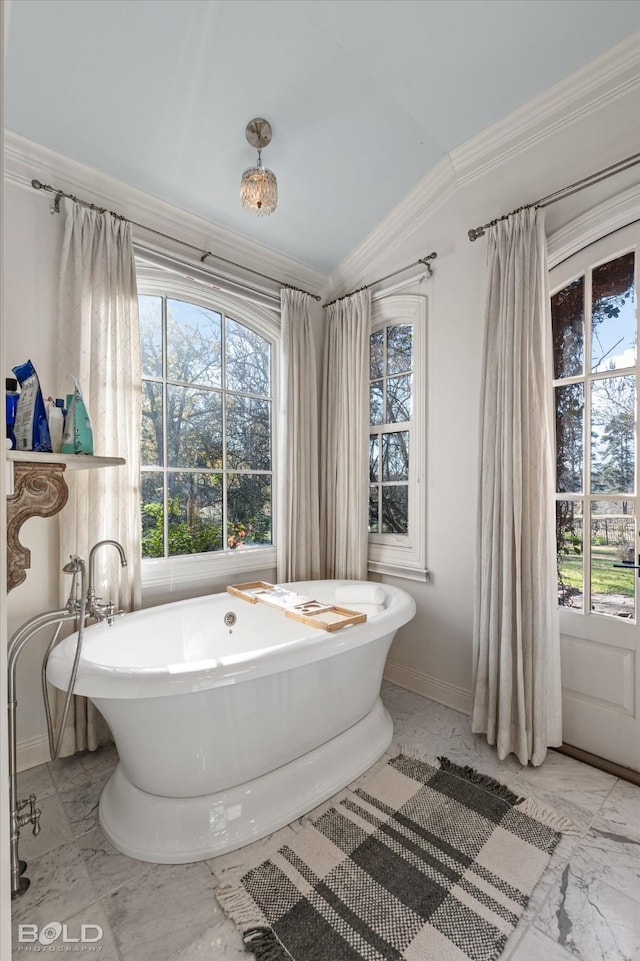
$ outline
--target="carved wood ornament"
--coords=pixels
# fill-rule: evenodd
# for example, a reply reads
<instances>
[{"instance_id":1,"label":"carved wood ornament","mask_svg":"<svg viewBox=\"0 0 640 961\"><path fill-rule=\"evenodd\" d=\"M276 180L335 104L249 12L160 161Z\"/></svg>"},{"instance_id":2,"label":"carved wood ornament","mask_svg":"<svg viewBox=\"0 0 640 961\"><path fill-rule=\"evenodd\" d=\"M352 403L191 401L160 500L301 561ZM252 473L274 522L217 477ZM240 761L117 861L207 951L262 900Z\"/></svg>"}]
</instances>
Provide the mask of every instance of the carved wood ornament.
<instances>
[{"instance_id":1,"label":"carved wood ornament","mask_svg":"<svg viewBox=\"0 0 640 961\"><path fill-rule=\"evenodd\" d=\"M16 462L13 466L14 472L14 493L7 498L7 593L26 579L26 572L30 567L30 551L21 544L19 538L20 530L24 522L33 516L51 517L58 513L67 503L68 489L63 475L66 465L62 463L37 464Z\"/></svg>"}]
</instances>

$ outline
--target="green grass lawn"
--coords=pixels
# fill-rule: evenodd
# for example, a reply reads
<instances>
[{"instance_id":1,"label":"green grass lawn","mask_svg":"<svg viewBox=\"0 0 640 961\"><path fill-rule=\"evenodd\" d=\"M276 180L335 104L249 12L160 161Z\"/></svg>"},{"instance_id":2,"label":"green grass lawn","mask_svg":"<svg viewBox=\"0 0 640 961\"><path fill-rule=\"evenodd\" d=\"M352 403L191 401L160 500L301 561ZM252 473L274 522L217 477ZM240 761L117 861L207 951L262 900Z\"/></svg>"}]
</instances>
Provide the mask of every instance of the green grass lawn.
<instances>
[{"instance_id":1,"label":"green grass lawn","mask_svg":"<svg viewBox=\"0 0 640 961\"><path fill-rule=\"evenodd\" d=\"M629 597L634 597L634 578L637 572L615 568L611 565L620 562L617 546L592 546L592 594L619 594ZM564 584L582 591L583 587L582 574L583 558L574 553L560 554L559 572Z\"/></svg>"}]
</instances>

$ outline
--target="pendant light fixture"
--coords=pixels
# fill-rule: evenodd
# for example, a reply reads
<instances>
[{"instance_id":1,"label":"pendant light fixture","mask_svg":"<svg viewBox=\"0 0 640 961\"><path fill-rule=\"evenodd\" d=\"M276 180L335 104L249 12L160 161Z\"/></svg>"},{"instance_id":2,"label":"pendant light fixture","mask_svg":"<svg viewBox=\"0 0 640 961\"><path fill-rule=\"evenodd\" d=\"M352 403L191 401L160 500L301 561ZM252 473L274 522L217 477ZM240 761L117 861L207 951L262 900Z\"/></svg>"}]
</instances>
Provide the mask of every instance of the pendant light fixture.
<instances>
[{"instance_id":1,"label":"pendant light fixture","mask_svg":"<svg viewBox=\"0 0 640 961\"><path fill-rule=\"evenodd\" d=\"M256 213L260 216L269 215L276 209L278 200L277 180L273 172L262 165L261 150L270 143L272 138L272 130L270 125L264 118L254 118L247 124L245 132L246 138L250 145L258 150L258 158L256 166L247 168L242 175L240 192L241 202L243 207Z\"/></svg>"}]
</instances>

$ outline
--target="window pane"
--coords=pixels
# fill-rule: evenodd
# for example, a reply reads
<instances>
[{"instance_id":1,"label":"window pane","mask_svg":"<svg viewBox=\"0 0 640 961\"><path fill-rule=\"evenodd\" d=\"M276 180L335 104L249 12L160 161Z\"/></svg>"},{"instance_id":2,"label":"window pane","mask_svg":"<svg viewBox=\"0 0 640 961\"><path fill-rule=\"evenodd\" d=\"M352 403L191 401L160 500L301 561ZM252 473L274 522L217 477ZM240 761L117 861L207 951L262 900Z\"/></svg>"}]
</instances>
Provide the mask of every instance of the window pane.
<instances>
[{"instance_id":1,"label":"window pane","mask_svg":"<svg viewBox=\"0 0 640 961\"><path fill-rule=\"evenodd\" d=\"M164 517L163 494L163 472L146 472L141 473L141 503L142 525L142 558L156 558L164 556Z\"/></svg>"},{"instance_id":2,"label":"window pane","mask_svg":"<svg viewBox=\"0 0 640 961\"><path fill-rule=\"evenodd\" d=\"M370 481L375 482L379 480L379 435L370 436L369 447L369 453Z\"/></svg>"},{"instance_id":3,"label":"window pane","mask_svg":"<svg viewBox=\"0 0 640 961\"><path fill-rule=\"evenodd\" d=\"M580 277L554 295L551 299L554 363L554 377L558 379L582 374L584 362L584 277Z\"/></svg>"},{"instance_id":4,"label":"window pane","mask_svg":"<svg viewBox=\"0 0 640 961\"><path fill-rule=\"evenodd\" d=\"M162 298L158 296L140 295L138 299L141 349L141 368L142 376L162 377Z\"/></svg>"},{"instance_id":5,"label":"window pane","mask_svg":"<svg viewBox=\"0 0 640 961\"><path fill-rule=\"evenodd\" d=\"M412 341L413 329L411 325L400 325L387 328L387 374L391 375L412 370Z\"/></svg>"},{"instance_id":6,"label":"window pane","mask_svg":"<svg viewBox=\"0 0 640 961\"><path fill-rule=\"evenodd\" d=\"M411 417L411 375L396 377L392 377L387 380L387 412L386 423L404 423L410 421Z\"/></svg>"},{"instance_id":7,"label":"window pane","mask_svg":"<svg viewBox=\"0 0 640 961\"><path fill-rule=\"evenodd\" d=\"M226 395L227 437L227 467L248 470L271 470L271 431L270 426L271 402L237 395Z\"/></svg>"},{"instance_id":8,"label":"window pane","mask_svg":"<svg viewBox=\"0 0 640 961\"><path fill-rule=\"evenodd\" d=\"M636 571L612 567L614 563L629 562L634 563L635 551L636 528L633 503L621 500L593 502L592 507L591 536L592 549L591 576L591 609L597 613L628 618L635 618L635 593Z\"/></svg>"},{"instance_id":9,"label":"window pane","mask_svg":"<svg viewBox=\"0 0 640 961\"><path fill-rule=\"evenodd\" d=\"M222 409L220 392L167 385L167 451L168 467L197 467L222 468Z\"/></svg>"},{"instance_id":10,"label":"window pane","mask_svg":"<svg viewBox=\"0 0 640 961\"><path fill-rule=\"evenodd\" d=\"M408 530L408 485L396 485L392 486L382 485L382 533L406 534Z\"/></svg>"},{"instance_id":11,"label":"window pane","mask_svg":"<svg viewBox=\"0 0 640 961\"><path fill-rule=\"evenodd\" d=\"M169 546L168 552L170 556L218 551L222 549L222 474L202 474L195 472L178 472L168 474Z\"/></svg>"},{"instance_id":12,"label":"window pane","mask_svg":"<svg viewBox=\"0 0 640 961\"><path fill-rule=\"evenodd\" d=\"M580 383L555 388L556 420L557 474L557 492L581 492L583 488L583 461L584 457L583 440L584 400L584 385Z\"/></svg>"},{"instance_id":13,"label":"window pane","mask_svg":"<svg viewBox=\"0 0 640 961\"><path fill-rule=\"evenodd\" d=\"M370 379L380 378L384 376L384 330L378 330L370 335Z\"/></svg>"},{"instance_id":14,"label":"window pane","mask_svg":"<svg viewBox=\"0 0 640 961\"><path fill-rule=\"evenodd\" d=\"M592 271L592 369L597 371L614 370L635 365L636 351L636 302L634 252L629 253L596 268Z\"/></svg>"},{"instance_id":15,"label":"window pane","mask_svg":"<svg viewBox=\"0 0 640 961\"><path fill-rule=\"evenodd\" d=\"M409 431L384 434L382 438L383 464L383 481L397 481L408 480L409 458Z\"/></svg>"},{"instance_id":16,"label":"window pane","mask_svg":"<svg viewBox=\"0 0 640 961\"><path fill-rule=\"evenodd\" d=\"M167 378L178 383L194 384L212 387L221 387L221 315L203 307L177 300L167 299Z\"/></svg>"},{"instance_id":17,"label":"window pane","mask_svg":"<svg viewBox=\"0 0 640 961\"><path fill-rule=\"evenodd\" d=\"M272 544L271 491L271 476L236 474L229 476L227 494L228 525L227 532L227 546L232 549Z\"/></svg>"},{"instance_id":18,"label":"window pane","mask_svg":"<svg viewBox=\"0 0 640 961\"><path fill-rule=\"evenodd\" d=\"M378 425L383 423L384 409L383 381L377 381L370 384L370 425Z\"/></svg>"},{"instance_id":19,"label":"window pane","mask_svg":"<svg viewBox=\"0 0 640 961\"><path fill-rule=\"evenodd\" d=\"M270 345L268 341L245 326L231 319L226 318L225 373L226 378L225 387L229 390L233 390L265 396L270 396Z\"/></svg>"},{"instance_id":20,"label":"window pane","mask_svg":"<svg viewBox=\"0 0 640 961\"><path fill-rule=\"evenodd\" d=\"M558 603L563 606L583 609L583 502L559 501L556 505L556 535L558 586Z\"/></svg>"},{"instance_id":21,"label":"window pane","mask_svg":"<svg viewBox=\"0 0 640 961\"><path fill-rule=\"evenodd\" d=\"M591 435L592 441L591 472L592 492L630 493L634 491L635 473L635 376L623 376L594 381L592 387Z\"/></svg>"},{"instance_id":22,"label":"window pane","mask_svg":"<svg viewBox=\"0 0 640 961\"><path fill-rule=\"evenodd\" d=\"M379 487L377 486L370 487L369 500L369 533L379 533Z\"/></svg>"},{"instance_id":23,"label":"window pane","mask_svg":"<svg viewBox=\"0 0 640 961\"><path fill-rule=\"evenodd\" d=\"M162 383L142 381L142 413L141 436L141 466L161 466L163 462L163 421L162 417L163 397Z\"/></svg>"}]
</instances>

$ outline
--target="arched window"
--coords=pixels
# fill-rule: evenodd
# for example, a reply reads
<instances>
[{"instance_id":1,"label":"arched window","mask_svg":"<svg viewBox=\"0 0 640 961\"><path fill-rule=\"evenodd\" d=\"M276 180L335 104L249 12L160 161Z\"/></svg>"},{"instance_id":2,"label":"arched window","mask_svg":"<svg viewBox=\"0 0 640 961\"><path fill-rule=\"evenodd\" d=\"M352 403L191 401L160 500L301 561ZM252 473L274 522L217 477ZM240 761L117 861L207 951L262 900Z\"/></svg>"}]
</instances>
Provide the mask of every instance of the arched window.
<instances>
[{"instance_id":1,"label":"arched window","mask_svg":"<svg viewBox=\"0 0 640 961\"><path fill-rule=\"evenodd\" d=\"M172 571L184 569L192 579L195 564L202 570L226 572L264 568L274 563L274 387L276 383L278 324L270 312L209 288L194 280L156 268L140 267L138 276L141 342L142 384L141 477L142 553L143 565L145 583L150 569Z\"/></svg>"}]
</instances>

